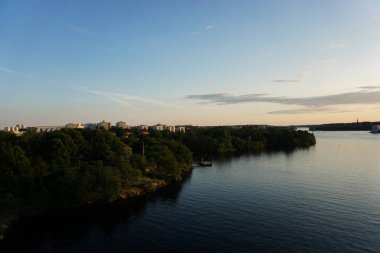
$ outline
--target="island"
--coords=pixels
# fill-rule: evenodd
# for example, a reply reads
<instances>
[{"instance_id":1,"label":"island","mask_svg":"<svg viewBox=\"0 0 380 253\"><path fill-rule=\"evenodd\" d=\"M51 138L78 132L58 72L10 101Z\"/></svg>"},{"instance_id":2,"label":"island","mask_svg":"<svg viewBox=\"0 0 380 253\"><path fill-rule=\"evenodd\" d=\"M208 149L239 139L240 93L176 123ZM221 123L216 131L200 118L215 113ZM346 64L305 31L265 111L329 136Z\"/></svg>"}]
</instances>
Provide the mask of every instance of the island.
<instances>
[{"instance_id":1,"label":"island","mask_svg":"<svg viewBox=\"0 0 380 253\"><path fill-rule=\"evenodd\" d=\"M226 126L212 127L196 127L188 126L185 132L178 132L131 129L126 129L114 127L109 130L103 129L64 129L47 132L28 131L20 136L7 132L0 132L0 235L2 236L8 224L14 220L43 213L48 211L73 209L79 207L140 196L158 189L174 181L180 181L192 171L192 158L197 157L255 152L270 150L289 150L300 147L308 147L316 143L315 136L307 131L301 131L291 128L247 126L230 127Z\"/></svg>"},{"instance_id":2,"label":"island","mask_svg":"<svg viewBox=\"0 0 380 253\"><path fill-rule=\"evenodd\" d=\"M374 126L380 125L380 122L370 122L366 121L362 122L356 121L358 122L346 123L334 123L310 126L309 129L311 131L372 131Z\"/></svg>"}]
</instances>

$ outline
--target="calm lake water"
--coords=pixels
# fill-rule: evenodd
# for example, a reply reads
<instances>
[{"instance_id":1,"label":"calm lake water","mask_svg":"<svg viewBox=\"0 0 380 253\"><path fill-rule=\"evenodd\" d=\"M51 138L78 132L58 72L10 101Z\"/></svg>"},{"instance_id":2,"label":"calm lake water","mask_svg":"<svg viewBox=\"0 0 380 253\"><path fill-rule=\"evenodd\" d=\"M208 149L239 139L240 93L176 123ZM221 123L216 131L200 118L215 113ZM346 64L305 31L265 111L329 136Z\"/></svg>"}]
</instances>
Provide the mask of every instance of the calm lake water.
<instances>
[{"instance_id":1,"label":"calm lake water","mask_svg":"<svg viewBox=\"0 0 380 253\"><path fill-rule=\"evenodd\" d=\"M215 160L212 168L195 168L185 182L170 187L145 198L82 210L75 213L33 219L16 226L8 237L0 251L8 252L380 252L380 135L372 135L367 132L316 132L317 145L308 149L297 150L290 153L268 153L257 155L248 155L230 159Z\"/></svg>"}]
</instances>

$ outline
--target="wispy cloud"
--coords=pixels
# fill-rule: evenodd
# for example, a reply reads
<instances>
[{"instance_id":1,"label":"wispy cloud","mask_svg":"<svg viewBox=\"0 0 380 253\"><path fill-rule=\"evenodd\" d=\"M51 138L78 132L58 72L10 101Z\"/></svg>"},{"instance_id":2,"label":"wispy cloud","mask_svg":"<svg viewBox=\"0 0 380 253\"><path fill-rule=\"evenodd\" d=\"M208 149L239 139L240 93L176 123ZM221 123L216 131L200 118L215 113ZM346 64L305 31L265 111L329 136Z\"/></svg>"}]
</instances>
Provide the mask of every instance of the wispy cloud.
<instances>
[{"instance_id":1,"label":"wispy cloud","mask_svg":"<svg viewBox=\"0 0 380 253\"><path fill-rule=\"evenodd\" d=\"M70 30L77 33L84 34L90 34L92 33L89 29L75 25L66 25L65 27L69 30Z\"/></svg>"},{"instance_id":2,"label":"wispy cloud","mask_svg":"<svg viewBox=\"0 0 380 253\"><path fill-rule=\"evenodd\" d=\"M21 76L29 78L30 78L32 77L28 75L18 71L8 68L1 66L0 67L0 72L2 72L15 75Z\"/></svg>"},{"instance_id":3,"label":"wispy cloud","mask_svg":"<svg viewBox=\"0 0 380 253\"><path fill-rule=\"evenodd\" d=\"M215 80L204 80L203 83L206 84L212 84L216 82Z\"/></svg>"},{"instance_id":4,"label":"wispy cloud","mask_svg":"<svg viewBox=\"0 0 380 253\"><path fill-rule=\"evenodd\" d=\"M321 68L330 66L334 65L337 61L336 59L327 59L323 60L317 60L310 63L305 66L307 68Z\"/></svg>"},{"instance_id":5,"label":"wispy cloud","mask_svg":"<svg viewBox=\"0 0 380 253\"><path fill-rule=\"evenodd\" d=\"M93 32L89 29L80 25L71 23L65 20L60 19L56 18L51 18L55 21L62 27L67 30L72 32L81 34L83 35L92 34Z\"/></svg>"},{"instance_id":6,"label":"wispy cloud","mask_svg":"<svg viewBox=\"0 0 380 253\"><path fill-rule=\"evenodd\" d=\"M305 71L298 74L298 79L276 79L271 81L271 82L276 83L286 84L299 83L303 82L309 78L313 76L313 72L311 71Z\"/></svg>"},{"instance_id":7,"label":"wispy cloud","mask_svg":"<svg viewBox=\"0 0 380 253\"><path fill-rule=\"evenodd\" d=\"M195 31L188 33L188 35L193 36L195 36L199 34L199 32L198 31Z\"/></svg>"},{"instance_id":8,"label":"wispy cloud","mask_svg":"<svg viewBox=\"0 0 380 253\"><path fill-rule=\"evenodd\" d=\"M331 49L340 49L345 48L348 46L344 43L336 43L332 44L328 47Z\"/></svg>"},{"instance_id":9,"label":"wispy cloud","mask_svg":"<svg viewBox=\"0 0 380 253\"><path fill-rule=\"evenodd\" d=\"M295 83L302 82L301 80L295 79L294 80L288 79L280 79L276 80L272 80L271 82L276 83Z\"/></svg>"},{"instance_id":10,"label":"wispy cloud","mask_svg":"<svg viewBox=\"0 0 380 253\"><path fill-rule=\"evenodd\" d=\"M278 97L261 94L255 94L235 95L223 93L208 94L202 95L187 95L187 99L197 100L203 103L207 103L223 105L231 104L250 103L256 103L265 102L289 105L296 105L305 107L298 110L287 110L288 113L297 113L306 111L315 112L326 110L332 110L327 107L342 105L346 105L361 104L361 105L380 104L380 90L369 91L367 90L359 90L361 91L343 93L339 94L321 96L301 97L297 98L287 97ZM286 111L278 111L270 113L283 113Z\"/></svg>"},{"instance_id":11,"label":"wispy cloud","mask_svg":"<svg viewBox=\"0 0 380 253\"><path fill-rule=\"evenodd\" d=\"M135 107L130 105L127 101L122 99L118 97L113 95L112 93L100 91L94 90L89 89L85 87L71 87L74 89L82 91L96 95L103 97L116 102L123 105L124 106L129 107L134 109L138 109Z\"/></svg>"},{"instance_id":12,"label":"wispy cloud","mask_svg":"<svg viewBox=\"0 0 380 253\"><path fill-rule=\"evenodd\" d=\"M176 108L182 108L179 106L175 105L164 102L157 100L146 98L145 97L133 96L127 94L121 93L112 92L95 90L90 89L83 86L79 86L70 88L78 90L85 92L100 96L116 102L124 106L125 106L136 109L142 109L135 106L130 103L137 102L142 102L153 105L158 106L162 106Z\"/></svg>"},{"instance_id":13,"label":"wispy cloud","mask_svg":"<svg viewBox=\"0 0 380 253\"><path fill-rule=\"evenodd\" d=\"M213 30L216 27L213 25L208 25L206 26L202 29L203 28L195 30L191 32L187 33L190 36L196 36L209 31Z\"/></svg>"},{"instance_id":14,"label":"wispy cloud","mask_svg":"<svg viewBox=\"0 0 380 253\"><path fill-rule=\"evenodd\" d=\"M369 90L380 89L380 86L359 86L358 88L366 90Z\"/></svg>"},{"instance_id":15,"label":"wispy cloud","mask_svg":"<svg viewBox=\"0 0 380 253\"><path fill-rule=\"evenodd\" d=\"M277 79L271 80L271 82L276 83L288 84L295 83L300 83L305 81L313 76L315 72L322 68L327 67L334 65L337 61L336 59L327 59L323 60L317 60L309 63L303 66L303 70L302 72L298 74L298 78L282 79Z\"/></svg>"},{"instance_id":16,"label":"wispy cloud","mask_svg":"<svg viewBox=\"0 0 380 253\"><path fill-rule=\"evenodd\" d=\"M207 25L205 28L205 30L210 30L214 28L214 26L212 25Z\"/></svg>"},{"instance_id":17,"label":"wispy cloud","mask_svg":"<svg viewBox=\"0 0 380 253\"><path fill-rule=\"evenodd\" d=\"M268 112L268 114L302 114L321 113L341 113L358 112L354 110L343 110L338 108L328 107L318 107L316 108L303 108L287 110L281 110Z\"/></svg>"},{"instance_id":18,"label":"wispy cloud","mask_svg":"<svg viewBox=\"0 0 380 253\"><path fill-rule=\"evenodd\" d=\"M302 72L298 75L300 79L304 81L305 80L312 77L314 74L314 72L312 71L304 71Z\"/></svg>"}]
</instances>

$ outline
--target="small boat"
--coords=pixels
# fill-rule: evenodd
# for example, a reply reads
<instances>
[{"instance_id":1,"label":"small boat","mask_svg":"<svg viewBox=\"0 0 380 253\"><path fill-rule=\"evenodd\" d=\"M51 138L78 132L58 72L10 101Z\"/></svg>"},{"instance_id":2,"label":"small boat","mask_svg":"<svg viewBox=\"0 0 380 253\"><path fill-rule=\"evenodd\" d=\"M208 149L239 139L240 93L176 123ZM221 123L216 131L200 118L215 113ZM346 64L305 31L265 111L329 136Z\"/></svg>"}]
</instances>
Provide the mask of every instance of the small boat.
<instances>
[{"instance_id":1,"label":"small boat","mask_svg":"<svg viewBox=\"0 0 380 253\"><path fill-rule=\"evenodd\" d=\"M375 134L379 134L380 132L380 125L373 125L371 128L371 132L369 133Z\"/></svg>"},{"instance_id":2,"label":"small boat","mask_svg":"<svg viewBox=\"0 0 380 253\"><path fill-rule=\"evenodd\" d=\"M202 159L199 163L200 166L207 167L212 166L212 162L210 161L205 161Z\"/></svg>"}]
</instances>

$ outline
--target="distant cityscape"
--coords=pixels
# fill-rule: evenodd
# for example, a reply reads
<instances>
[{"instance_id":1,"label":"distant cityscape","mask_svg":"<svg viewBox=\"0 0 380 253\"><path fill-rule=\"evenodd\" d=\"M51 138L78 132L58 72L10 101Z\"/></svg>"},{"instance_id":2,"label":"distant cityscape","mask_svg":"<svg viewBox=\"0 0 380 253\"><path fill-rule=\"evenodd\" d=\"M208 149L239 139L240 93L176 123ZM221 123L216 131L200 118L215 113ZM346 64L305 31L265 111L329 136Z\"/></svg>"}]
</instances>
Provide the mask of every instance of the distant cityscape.
<instances>
[{"instance_id":1,"label":"distant cityscape","mask_svg":"<svg viewBox=\"0 0 380 253\"><path fill-rule=\"evenodd\" d=\"M88 123L84 124L80 123L69 123L63 126L44 126L40 125L36 126L27 126L24 124L18 124L14 126L9 126L5 127L3 131L15 133L17 135L21 135L25 132L29 131L40 132L50 132L66 128L73 129L82 129L86 128L91 129L95 129L102 128L106 130L110 130L112 128L131 129L136 128L142 131L148 131L149 129L157 131L162 131L166 130L172 132L180 132L185 133L187 127L183 126L178 126L170 125L158 124L151 126L146 125L132 126L128 125L125 121L120 121L113 125L109 122L104 120L98 123Z\"/></svg>"},{"instance_id":2,"label":"distant cityscape","mask_svg":"<svg viewBox=\"0 0 380 253\"><path fill-rule=\"evenodd\" d=\"M163 124L149 125L142 125L132 126L123 121L116 122L114 126L109 122L104 120L97 123L68 123L63 126L42 125L32 126L27 126L24 124L18 124L14 126L8 126L3 128L5 129L0 131L11 132L17 135L21 135L25 132L29 131L40 132L50 132L66 128L71 129L97 129L101 128L108 130L115 128L126 130L137 129L141 131L150 131L148 130L159 131L179 132L186 133L186 126L182 125L167 125ZM361 122L358 121L350 123L335 123L316 125L303 125L281 126L287 128L309 128L310 131L364 131L368 130L372 133L380 133L380 122ZM258 128L266 128L270 125L252 125ZM230 128L240 128L246 125L231 125ZM188 125L187 127L192 127Z\"/></svg>"}]
</instances>

